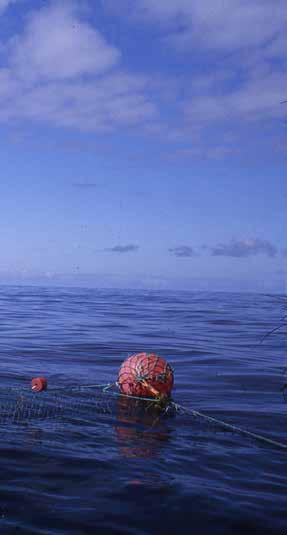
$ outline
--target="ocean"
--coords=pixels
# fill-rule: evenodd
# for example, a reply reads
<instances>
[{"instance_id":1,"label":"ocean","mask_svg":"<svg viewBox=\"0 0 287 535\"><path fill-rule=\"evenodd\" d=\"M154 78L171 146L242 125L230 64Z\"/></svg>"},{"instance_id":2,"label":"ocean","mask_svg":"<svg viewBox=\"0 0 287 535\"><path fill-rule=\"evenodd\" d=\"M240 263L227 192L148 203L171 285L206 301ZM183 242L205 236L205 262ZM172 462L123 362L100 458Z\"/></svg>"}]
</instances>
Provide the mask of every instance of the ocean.
<instances>
[{"instance_id":1,"label":"ocean","mask_svg":"<svg viewBox=\"0 0 287 535\"><path fill-rule=\"evenodd\" d=\"M154 352L166 359L174 369L175 383L172 399L180 405L287 444L286 405L282 388L287 381L287 332L284 315L287 311L287 297L278 295L161 291L114 290L2 286L0 290L0 461L1 465L0 502L0 534L116 534L120 535L173 534L219 535L232 534L284 535L287 529L287 451L184 413L162 415L140 410L130 401L103 393L101 387L83 388L88 385L103 385L116 381L120 365L128 356L141 351ZM46 376L49 390L38 394L30 392L30 380L36 376ZM282 328L263 338L280 324Z\"/></svg>"}]
</instances>

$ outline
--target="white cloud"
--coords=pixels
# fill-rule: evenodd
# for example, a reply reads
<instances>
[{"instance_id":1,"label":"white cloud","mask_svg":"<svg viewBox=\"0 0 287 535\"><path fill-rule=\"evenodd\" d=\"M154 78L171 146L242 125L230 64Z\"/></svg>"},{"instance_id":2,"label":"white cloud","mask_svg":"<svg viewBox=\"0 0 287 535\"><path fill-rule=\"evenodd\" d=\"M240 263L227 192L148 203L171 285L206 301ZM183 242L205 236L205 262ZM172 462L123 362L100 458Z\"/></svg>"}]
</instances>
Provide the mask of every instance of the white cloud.
<instances>
[{"instance_id":1,"label":"white cloud","mask_svg":"<svg viewBox=\"0 0 287 535\"><path fill-rule=\"evenodd\" d=\"M10 63L19 76L34 80L45 79L66 79L88 74L95 74L103 72L117 63L120 55L118 50L108 44L98 31L78 17L72 2L71 4L60 4L43 8L30 16L24 33L12 39L10 45Z\"/></svg>"},{"instance_id":2,"label":"white cloud","mask_svg":"<svg viewBox=\"0 0 287 535\"><path fill-rule=\"evenodd\" d=\"M18 94L4 107L0 108L0 120L21 120L44 121L56 126L67 127L89 131L97 130L107 131L121 125L130 126L155 118L157 112L155 107L145 94L144 90L145 85L143 80L141 84L138 79L128 75L114 73L102 79L86 82L79 80L72 83L64 82L50 83L39 87L33 86L25 90L20 86Z\"/></svg>"},{"instance_id":3,"label":"white cloud","mask_svg":"<svg viewBox=\"0 0 287 535\"><path fill-rule=\"evenodd\" d=\"M18 0L0 0L0 13L4 11L9 5L17 1Z\"/></svg>"},{"instance_id":4,"label":"white cloud","mask_svg":"<svg viewBox=\"0 0 287 535\"><path fill-rule=\"evenodd\" d=\"M185 106L185 112L190 121L197 123L206 124L217 121L229 121L235 119L239 121L249 122L282 117L282 107L280 103L286 97L287 89L287 75L282 72L269 71L263 76L251 77L247 80L237 83L236 87L231 90L218 92L213 94L211 86L205 94L197 95L191 95L187 100Z\"/></svg>"},{"instance_id":5,"label":"white cloud","mask_svg":"<svg viewBox=\"0 0 287 535\"><path fill-rule=\"evenodd\" d=\"M3 98L4 102L6 100L4 99L9 99L13 96L19 91L19 84L17 80L15 78L10 70L5 68L6 69L0 69L0 104Z\"/></svg>"},{"instance_id":6,"label":"white cloud","mask_svg":"<svg viewBox=\"0 0 287 535\"><path fill-rule=\"evenodd\" d=\"M104 37L89 23L84 21L72 2L53 4L35 11L28 16L27 24L22 33L10 39L6 47L6 66L0 69L0 122L39 121L62 127L91 131L109 131L121 126L130 126L151 121L157 116L157 110L149 95L148 78L123 72L120 65L121 54L115 47L108 44Z\"/></svg>"},{"instance_id":7,"label":"white cloud","mask_svg":"<svg viewBox=\"0 0 287 535\"><path fill-rule=\"evenodd\" d=\"M270 126L273 120L282 121L283 110L280 102L287 98L287 76L283 67L286 57L286 44L285 31L287 20L286 0L255 0L251 2L247 0L125 0L117 4L112 0L106 0L105 5L111 10L117 10L119 15L125 16L130 23L136 24L144 22L157 26L162 46L173 47L178 56L172 54L172 63L178 60L182 62L182 97L177 114L178 122L171 129L184 133L186 143L190 138L190 146L184 147L186 156L199 155L219 159L238 150L238 147L222 146L212 147L208 140L215 132L214 128L220 128L221 138L227 130L241 132L244 127L250 128L250 123L261 125L262 121L268 121ZM194 141L194 131L199 139Z\"/></svg>"},{"instance_id":8,"label":"white cloud","mask_svg":"<svg viewBox=\"0 0 287 535\"><path fill-rule=\"evenodd\" d=\"M238 48L261 46L269 41L284 37L287 19L286 0L277 0L273 3L268 0L254 0L250 2L246 0L157 0L127 0L131 13L136 16L145 17L168 25L174 43L181 47L190 49L194 43L200 44L203 48L228 49L233 51Z\"/></svg>"},{"instance_id":9,"label":"white cloud","mask_svg":"<svg viewBox=\"0 0 287 535\"><path fill-rule=\"evenodd\" d=\"M0 122L44 122L54 126L91 131L109 132L117 128L141 126L141 132L173 144L185 144L175 157L197 155L220 159L234 152L234 148L225 142L218 146L202 141L206 129L222 124L221 140L227 127L232 132L239 124L282 118L282 107L279 102L287 98L287 76L279 66L270 66L270 61L276 53L283 56L284 42L283 26L287 21L286 0L277 0L275 7L265 0L255 0L251 3L246 0L161 0L122 0L116 4L122 13L128 5L131 16L144 17L150 21L159 23L170 43L183 46L195 60L197 72L185 62L181 76L175 80L157 76L142 76L122 70L122 54L78 10L74 1L70 0L46 5L28 15L23 30L3 45L1 51L5 64L0 71ZM203 53L213 47L217 61L201 61ZM230 60L228 52L236 53L235 60ZM0 8L9 4L0 0ZM224 54L224 63L218 50ZM168 119L164 122L162 118L165 114ZM247 47L247 52L239 49Z\"/></svg>"}]
</instances>

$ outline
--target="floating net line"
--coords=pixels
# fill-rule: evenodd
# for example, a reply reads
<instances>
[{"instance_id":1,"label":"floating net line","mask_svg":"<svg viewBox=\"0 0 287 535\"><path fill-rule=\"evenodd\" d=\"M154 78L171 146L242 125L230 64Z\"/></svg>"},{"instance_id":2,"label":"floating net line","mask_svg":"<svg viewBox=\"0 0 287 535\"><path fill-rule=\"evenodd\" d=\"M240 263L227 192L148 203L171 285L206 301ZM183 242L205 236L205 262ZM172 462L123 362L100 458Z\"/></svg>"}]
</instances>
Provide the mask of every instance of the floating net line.
<instances>
[{"instance_id":1,"label":"floating net line","mask_svg":"<svg viewBox=\"0 0 287 535\"><path fill-rule=\"evenodd\" d=\"M31 392L27 389L11 388L0 390L0 426L6 426L10 424L26 424L31 421L46 420L55 420L85 424L94 423L99 415L120 416L124 418L132 416L133 420L144 423L148 421L152 425L162 417L169 417L178 414L185 414L200 422L235 433L240 434L262 443L287 451L287 444L261 435L183 406L170 399L164 402L158 399L123 395L117 389L115 384L108 385L97 385L67 389L57 389L40 393Z\"/></svg>"},{"instance_id":2,"label":"floating net line","mask_svg":"<svg viewBox=\"0 0 287 535\"><path fill-rule=\"evenodd\" d=\"M196 419L198 419L217 427L230 432L242 435L264 444L278 448L287 452L287 444L281 442L251 431L245 429L223 421L219 419L212 417L195 410L187 408L173 402L173 404L177 413L186 414L191 416Z\"/></svg>"},{"instance_id":3,"label":"floating net line","mask_svg":"<svg viewBox=\"0 0 287 535\"><path fill-rule=\"evenodd\" d=\"M97 393L93 394L76 396L72 393L49 393L47 392L39 394L29 393L21 393L13 396L7 392L5 393L6 399L0 395L0 425L26 423L32 420L54 420L66 418L73 419L81 417L86 419L97 412L108 413L112 413L111 400L105 399Z\"/></svg>"},{"instance_id":4,"label":"floating net line","mask_svg":"<svg viewBox=\"0 0 287 535\"><path fill-rule=\"evenodd\" d=\"M127 415L144 415L148 414L156 416L169 414L176 411L170 402L164 405L157 400L150 398L141 398L123 395L117 390L115 384L101 386L85 387L79 387L68 389L58 389L37 393L32 392L26 389L11 388L0 390L0 425L17 424L24 424L33 420L65 420L71 422L89 423L95 419L97 415L117 415L119 410Z\"/></svg>"}]
</instances>

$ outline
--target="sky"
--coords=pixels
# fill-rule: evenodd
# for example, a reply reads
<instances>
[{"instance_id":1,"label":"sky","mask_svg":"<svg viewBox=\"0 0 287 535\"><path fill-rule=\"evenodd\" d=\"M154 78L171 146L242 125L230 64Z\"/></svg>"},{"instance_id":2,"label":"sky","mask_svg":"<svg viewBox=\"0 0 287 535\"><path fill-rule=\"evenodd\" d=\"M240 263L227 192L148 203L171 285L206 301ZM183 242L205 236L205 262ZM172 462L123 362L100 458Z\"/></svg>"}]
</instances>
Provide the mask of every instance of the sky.
<instances>
[{"instance_id":1,"label":"sky","mask_svg":"<svg viewBox=\"0 0 287 535\"><path fill-rule=\"evenodd\" d=\"M0 283L159 289L286 292L287 241L286 236L287 193L286 174L287 150L287 79L286 0L150 0L0 0L0 137L1 141L0 210Z\"/></svg>"}]
</instances>

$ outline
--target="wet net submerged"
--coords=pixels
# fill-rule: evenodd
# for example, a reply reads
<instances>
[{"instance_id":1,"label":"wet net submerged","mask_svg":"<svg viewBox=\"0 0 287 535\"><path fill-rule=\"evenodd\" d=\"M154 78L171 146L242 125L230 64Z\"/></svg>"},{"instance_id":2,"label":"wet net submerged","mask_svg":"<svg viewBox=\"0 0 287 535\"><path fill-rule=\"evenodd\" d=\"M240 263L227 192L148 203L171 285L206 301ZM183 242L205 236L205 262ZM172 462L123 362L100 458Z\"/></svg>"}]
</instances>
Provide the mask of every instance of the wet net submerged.
<instances>
[{"instance_id":1,"label":"wet net submerged","mask_svg":"<svg viewBox=\"0 0 287 535\"><path fill-rule=\"evenodd\" d=\"M99 391L86 393L84 392L45 392L40 394L36 394L32 392L22 391L16 393L12 391L0 392L0 425L17 424L22 424L34 420L72 420L77 419L83 421L92 420L95 414L99 413L104 414L113 414L115 411L115 400L111 395L105 394Z\"/></svg>"},{"instance_id":2,"label":"wet net submerged","mask_svg":"<svg viewBox=\"0 0 287 535\"><path fill-rule=\"evenodd\" d=\"M0 391L0 426L6 428L11 425L26 425L32 422L43 421L65 422L70 424L95 425L100 415L109 415L126 424L141 424L152 428L164 418L173 416L177 414L188 416L191 424L210 430L220 430L242 435L255 441L287 451L287 444L236 426L192 409L186 408L170 399L163 403L156 399L141 398L122 394L114 390L114 384L94 388L79 388L52 390L39 393L32 392L26 389L8 389Z\"/></svg>"},{"instance_id":3,"label":"wet net submerged","mask_svg":"<svg viewBox=\"0 0 287 535\"><path fill-rule=\"evenodd\" d=\"M61 390L41 392L40 394L24 390L7 389L0 392L0 425L5 426L12 424L25 424L31 421L38 420L48 420L76 422L87 424L95 421L98 415L132 416L145 419L147 415L154 418L174 412L171 405L164 407L154 402L156 400L141 400L121 395L115 392L107 391L102 389L80 390L73 389L69 391Z\"/></svg>"}]
</instances>

